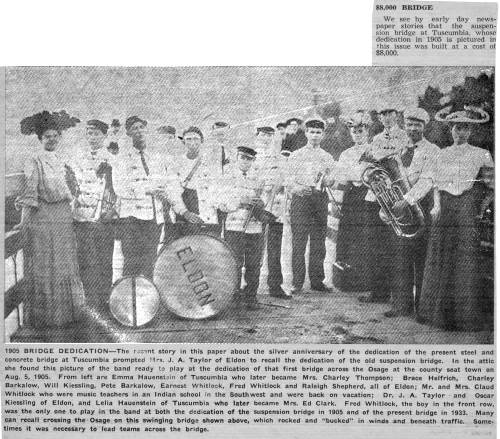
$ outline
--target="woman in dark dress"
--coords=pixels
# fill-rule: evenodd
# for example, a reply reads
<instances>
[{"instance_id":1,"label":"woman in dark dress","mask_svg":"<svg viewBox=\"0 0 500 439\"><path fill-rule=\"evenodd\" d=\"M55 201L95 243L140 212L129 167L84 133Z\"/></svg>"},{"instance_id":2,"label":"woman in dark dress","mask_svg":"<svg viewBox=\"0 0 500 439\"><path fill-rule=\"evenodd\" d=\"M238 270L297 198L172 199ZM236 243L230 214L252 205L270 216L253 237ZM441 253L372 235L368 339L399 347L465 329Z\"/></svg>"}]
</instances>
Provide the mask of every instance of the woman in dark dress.
<instances>
[{"instance_id":1,"label":"woman in dark dress","mask_svg":"<svg viewBox=\"0 0 500 439\"><path fill-rule=\"evenodd\" d=\"M370 217L373 210L379 221L376 199L368 197L368 188L361 182L361 177L368 164L359 160L369 149L368 138L371 119L370 115L361 111L344 120L349 129L355 145L343 151L339 158L338 165L338 181L344 188L342 203L341 216L339 223L336 251L336 260L334 267L333 281L336 287L344 291L366 291L371 290L372 285L370 273L373 262L367 245L371 240L369 235Z\"/></svg>"},{"instance_id":2,"label":"woman in dark dress","mask_svg":"<svg viewBox=\"0 0 500 439\"><path fill-rule=\"evenodd\" d=\"M432 226L427 255L422 292L419 308L419 321L448 330L461 331L472 331L485 329L485 314L482 305L479 277L479 253L480 241L477 217L484 192L484 183L478 180L482 168L490 168L494 166L490 153L486 150L470 145L468 141L474 126L489 121L489 115L482 110L466 107L465 111L460 111L446 115L446 109L437 113L435 118L450 125L454 143L441 151L440 158L435 173L435 184L439 190L441 203L439 220Z\"/></svg>"},{"instance_id":3,"label":"woman in dark dress","mask_svg":"<svg viewBox=\"0 0 500 439\"><path fill-rule=\"evenodd\" d=\"M28 135L35 133L44 147L27 160L25 167L25 189L16 201L18 207L23 209L21 223L14 228L24 231L26 236L25 257L30 286L26 289L25 306L25 325L37 328L66 325L79 319L84 303L84 293L79 275L76 254L76 242L73 229L73 221L71 209L72 194L70 188L72 180L70 171L57 151L62 131L75 125L80 121L70 117L66 112L52 113L46 111L24 119L21 123L21 133Z\"/></svg>"}]
</instances>

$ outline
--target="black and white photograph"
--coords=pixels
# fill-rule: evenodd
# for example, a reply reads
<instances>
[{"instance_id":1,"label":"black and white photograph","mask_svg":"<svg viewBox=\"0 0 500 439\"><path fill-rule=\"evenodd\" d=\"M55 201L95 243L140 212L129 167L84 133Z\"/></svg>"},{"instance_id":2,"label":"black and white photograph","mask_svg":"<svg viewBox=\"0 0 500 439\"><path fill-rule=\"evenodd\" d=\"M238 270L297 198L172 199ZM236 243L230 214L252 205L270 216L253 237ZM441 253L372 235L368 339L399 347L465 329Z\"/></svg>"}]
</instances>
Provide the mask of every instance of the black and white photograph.
<instances>
[{"instance_id":1,"label":"black and white photograph","mask_svg":"<svg viewBox=\"0 0 500 439\"><path fill-rule=\"evenodd\" d=\"M476 67L206 67L7 67L6 72L5 276L4 295L5 342L33 343L278 343L301 344L494 344L494 68Z\"/></svg>"}]
</instances>

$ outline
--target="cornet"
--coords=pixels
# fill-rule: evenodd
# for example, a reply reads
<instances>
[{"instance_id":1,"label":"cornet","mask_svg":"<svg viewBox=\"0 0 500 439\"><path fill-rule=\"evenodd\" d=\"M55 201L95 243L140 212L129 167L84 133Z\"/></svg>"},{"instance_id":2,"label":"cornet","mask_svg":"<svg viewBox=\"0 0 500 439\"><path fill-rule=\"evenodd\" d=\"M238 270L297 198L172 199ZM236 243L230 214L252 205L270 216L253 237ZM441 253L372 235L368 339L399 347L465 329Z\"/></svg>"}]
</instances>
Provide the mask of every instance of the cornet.
<instances>
[{"instance_id":1,"label":"cornet","mask_svg":"<svg viewBox=\"0 0 500 439\"><path fill-rule=\"evenodd\" d=\"M328 195L331 200L333 205L337 211L340 219L341 213L341 208L339 204L336 200L332 190L330 186L326 185L324 181L327 174L327 170L321 172L319 172L316 181L316 186L315 184L314 190L320 192L324 190L326 191Z\"/></svg>"}]
</instances>

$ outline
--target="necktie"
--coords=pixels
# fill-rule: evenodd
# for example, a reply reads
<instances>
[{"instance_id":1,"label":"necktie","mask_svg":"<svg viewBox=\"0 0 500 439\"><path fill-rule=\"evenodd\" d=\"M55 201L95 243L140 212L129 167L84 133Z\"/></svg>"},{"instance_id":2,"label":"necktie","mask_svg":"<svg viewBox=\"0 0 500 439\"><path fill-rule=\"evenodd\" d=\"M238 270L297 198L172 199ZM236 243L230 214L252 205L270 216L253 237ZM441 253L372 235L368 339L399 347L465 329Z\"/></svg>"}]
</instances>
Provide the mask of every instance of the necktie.
<instances>
[{"instance_id":1,"label":"necktie","mask_svg":"<svg viewBox=\"0 0 500 439\"><path fill-rule=\"evenodd\" d=\"M147 176L149 176L149 169L146 162L143 149L140 152L141 160L144 170Z\"/></svg>"},{"instance_id":2,"label":"necktie","mask_svg":"<svg viewBox=\"0 0 500 439\"><path fill-rule=\"evenodd\" d=\"M406 152L402 155L402 163L405 168L408 168L411 164L414 155L415 149L415 147L411 147L413 148L407 148Z\"/></svg>"},{"instance_id":3,"label":"necktie","mask_svg":"<svg viewBox=\"0 0 500 439\"><path fill-rule=\"evenodd\" d=\"M222 172L223 172L226 162L225 149L223 145L221 148L221 160Z\"/></svg>"}]
</instances>

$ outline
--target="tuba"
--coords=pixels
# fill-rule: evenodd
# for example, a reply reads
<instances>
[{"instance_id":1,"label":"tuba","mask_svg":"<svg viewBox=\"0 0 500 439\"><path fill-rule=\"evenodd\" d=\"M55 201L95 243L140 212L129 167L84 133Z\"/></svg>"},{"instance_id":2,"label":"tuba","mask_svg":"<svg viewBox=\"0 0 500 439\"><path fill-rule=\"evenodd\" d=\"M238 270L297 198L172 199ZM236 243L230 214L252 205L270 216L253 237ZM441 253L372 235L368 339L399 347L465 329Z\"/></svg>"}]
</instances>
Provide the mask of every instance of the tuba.
<instances>
[{"instance_id":1,"label":"tuba","mask_svg":"<svg viewBox=\"0 0 500 439\"><path fill-rule=\"evenodd\" d=\"M398 152L385 157L376 163L370 163L363 173L361 179L364 185L371 189L376 197L381 209L379 214L382 221L390 225L398 237L411 239L416 237L424 231L425 225L425 218L424 213L418 202L412 206L407 206L401 214L396 214L393 209L394 204L398 201L402 200L404 196L411 188L406 176L401 160L400 153Z\"/></svg>"}]
</instances>

